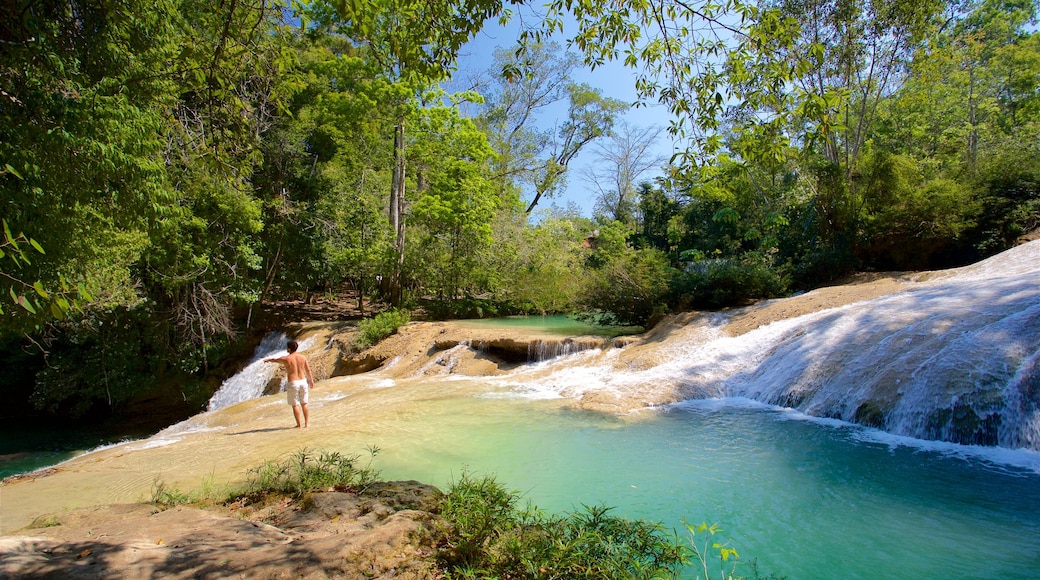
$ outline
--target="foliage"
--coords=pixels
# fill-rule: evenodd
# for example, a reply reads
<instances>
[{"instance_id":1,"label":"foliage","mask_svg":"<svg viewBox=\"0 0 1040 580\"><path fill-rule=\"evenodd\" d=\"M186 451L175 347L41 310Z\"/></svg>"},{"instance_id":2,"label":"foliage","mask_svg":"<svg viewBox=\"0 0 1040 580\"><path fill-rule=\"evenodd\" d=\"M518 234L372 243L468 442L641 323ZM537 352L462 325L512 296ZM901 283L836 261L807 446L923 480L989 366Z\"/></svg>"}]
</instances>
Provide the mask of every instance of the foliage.
<instances>
[{"instance_id":1,"label":"foliage","mask_svg":"<svg viewBox=\"0 0 1040 580\"><path fill-rule=\"evenodd\" d=\"M163 510L173 507L199 502L202 498L201 495L189 492L185 492L170 486L160 479L156 478L153 482L149 502Z\"/></svg>"},{"instance_id":2,"label":"foliage","mask_svg":"<svg viewBox=\"0 0 1040 580\"><path fill-rule=\"evenodd\" d=\"M582 511L558 517L545 516L530 506L524 509L518 508L519 494L504 489L492 476L476 477L465 472L458 481L452 483L441 507L441 514L446 523L446 544L438 556L452 578L522 577L527 578L643 578L675 577L687 558L682 545L663 533L660 525L609 515L609 508L584 506Z\"/></svg>"},{"instance_id":3,"label":"foliage","mask_svg":"<svg viewBox=\"0 0 1040 580\"><path fill-rule=\"evenodd\" d=\"M415 278L422 281L423 294L432 294L450 310L456 300L477 294L489 286L489 273L482 267L494 242L492 224L496 214L507 201L501 197L502 191L494 187L489 177L490 163L493 153L484 134L476 130L472 121L462 118L454 107L425 107L417 120L418 131L423 137L411 145L409 162L419 173L423 187L412 208L411 223L418 243L412 244L406 259ZM456 95L453 100L470 97L466 95Z\"/></svg>"},{"instance_id":4,"label":"foliage","mask_svg":"<svg viewBox=\"0 0 1040 580\"><path fill-rule=\"evenodd\" d=\"M592 314L598 324L652 326L668 309L664 299L668 291L668 284L673 271L664 255L655 249L638 250L627 248L624 252L610 257L589 276L588 286L582 297L583 310Z\"/></svg>"},{"instance_id":5,"label":"foliage","mask_svg":"<svg viewBox=\"0 0 1040 580\"><path fill-rule=\"evenodd\" d=\"M720 565L719 574L721 579L732 579L739 555L735 549L728 547L728 542L720 542L715 536L722 531L717 524L708 525L705 521L698 525L685 524L692 553L700 572L703 572L705 580L712 578L713 574L711 567L716 553ZM727 571L727 564L731 565Z\"/></svg>"},{"instance_id":6,"label":"foliage","mask_svg":"<svg viewBox=\"0 0 1040 580\"><path fill-rule=\"evenodd\" d=\"M170 486L158 478L153 481L150 502L163 509L181 505L211 502L226 503L244 499L255 501L272 494L300 498L308 493L333 489L340 491L355 491L365 488L378 478L379 472L371 467L372 459L380 452L379 448L371 446L367 449L369 456L368 464L363 467L359 465L360 454L345 455L338 452L320 451L316 452L305 448L298 450L282 461L267 461L249 470L249 477L243 487L235 488L224 486L216 487L205 481L201 490L186 492Z\"/></svg>"},{"instance_id":7,"label":"foliage","mask_svg":"<svg viewBox=\"0 0 1040 580\"><path fill-rule=\"evenodd\" d=\"M749 300L778 297L782 295L787 289L784 279L773 269L768 266L761 255L751 253L738 260L722 258L696 260L689 262L685 269L675 277L672 288L674 302L681 308L717 309L725 307L745 305Z\"/></svg>"},{"instance_id":8,"label":"foliage","mask_svg":"<svg viewBox=\"0 0 1040 580\"><path fill-rule=\"evenodd\" d=\"M391 309L380 313L373 317L361 321L358 325L359 335L354 346L360 350L376 344L383 339L397 332L398 328L408 323L410 317L406 310Z\"/></svg>"},{"instance_id":9,"label":"foliage","mask_svg":"<svg viewBox=\"0 0 1040 580\"><path fill-rule=\"evenodd\" d=\"M309 492L334 488L339 490L363 488L375 481L379 473L371 467L371 461L380 450L371 446L368 450L370 463L363 467L359 465L360 454L344 455L338 452L320 451L316 453L307 449L300 449L282 462L267 461L249 471L250 476L243 490L233 495L241 497L255 498L272 493L282 494L298 498Z\"/></svg>"},{"instance_id":10,"label":"foliage","mask_svg":"<svg viewBox=\"0 0 1040 580\"><path fill-rule=\"evenodd\" d=\"M57 336L48 342L48 353L45 366L37 374L31 400L36 408L78 417L99 409L116 410L140 392L152 386L150 378L159 366L159 353L152 348L154 344L148 338L154 327L154 321L145 307L141 306L134 308L118 307L103 313L94 311L91 317L65 323Z\"/></svg>"},{"instance_id":11,"label":"foliage","mask_svg":"<svg viewBox=\"0 0 1040 580\"><path fill-rule=\"evenodd\" d=\"M585 286L588 274L585 268L584 241L592 232L593 226L589 219L571 216L546 214L534 225L513 222L513 227L499 229L504 232L493 255L493 266L502 276L500 299L517 312L542 314L567 312L574 310Z\"/></svg>"},{"instance_id":12,"label":"foliage","mask_svg":"<svg viewBox=\"0 0 1040 580\"><path fill-rule=\"evenodd\" d=\"M25 239L38 253L30 263L23 260L13 272L6 262L0 270L13 285L5 290L22 308L10 312L2 321L3 330L26 332L54 318L64 318L76 302L89 303L98 288L117 294L132 293L133 281L128 271L143 249L139 235L173 203L162 163L164 114L171 101L169 79L160 73L171 54L176 33L171 23L174 10L169 2L48 2L15 2L4 8L0 66L4 79L2 90L0 158L5 164L0 176L0 205L9 232L24 233ZM27 294L55 306L27 308ZM25 256L9 246L8 257ZM119 253L107 251L130 240Z\"/></svg>"},{"instance_id":13,"label":"foliage","mask_svg":"<svg viewBox=\"0 0 1040 580\"><path fill-rule=\"evenodd\" d=\"M32 315L45 314L56 320L64 319L73 310L82 311L74 292L78 290L79 295L85 300L90 300L91 296L82 284L76 289L72 289L64 279L59 277L60 291L49 292L39 280L29 281L20 279L20 270L31 265L31 250L41 254L46 253L36 240L27 236L23 233L13 234L5 218L2 223L4 237L0 244L0 259L7 259L4 263L6 267L0 270L0 278L11 284L8 294L12 302ZM0 301L0 315L4 314L2 303Z\"/></svg>"}]
</instances>

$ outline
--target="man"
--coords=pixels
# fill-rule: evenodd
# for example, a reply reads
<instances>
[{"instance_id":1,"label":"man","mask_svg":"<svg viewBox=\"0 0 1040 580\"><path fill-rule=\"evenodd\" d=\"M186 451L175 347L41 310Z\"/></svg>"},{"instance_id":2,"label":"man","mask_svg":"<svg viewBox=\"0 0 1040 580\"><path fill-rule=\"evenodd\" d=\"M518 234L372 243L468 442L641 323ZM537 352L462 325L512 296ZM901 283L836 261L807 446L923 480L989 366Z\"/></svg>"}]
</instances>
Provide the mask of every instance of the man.
<instances>
[{"instance_id":1,"label":"man","mask_svg":"<svg viewBox=\"0 0 1040 580\"><path fill-rule=\"evenodd\" d=\"M288 404L292 406L297 428L308 427L309 423L309 413L308 408L309 390L313 385L312 373L307 358L296 352L299 346L297 341L291 339L287 344L288 356L267 358L263 362L272 362L281 364L286 368L287 376L287 382L286 391ZM301 407L303 421L301 426Z\"/></svg>"}]
</instances>

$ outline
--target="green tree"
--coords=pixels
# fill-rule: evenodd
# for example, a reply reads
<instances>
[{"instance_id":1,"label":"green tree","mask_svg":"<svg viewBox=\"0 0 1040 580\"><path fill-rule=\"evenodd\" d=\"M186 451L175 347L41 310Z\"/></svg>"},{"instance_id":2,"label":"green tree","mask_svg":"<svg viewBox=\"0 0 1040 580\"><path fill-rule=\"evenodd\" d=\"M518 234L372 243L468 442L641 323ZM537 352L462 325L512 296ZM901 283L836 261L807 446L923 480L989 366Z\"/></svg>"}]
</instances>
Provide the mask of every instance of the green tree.
<instances>
[{"instance_id":1,"label":"green tree","mask_svg":"<svg viewBox=\"0 0 1040 580\"><path fill-rule=\"evenodd\" d=\"M148 245L146 233L173 207L173 194L163 169L166 115L174 100L166 65L175 52L177 12L169 2L43 2L6 2L0 14L0 100L1 159L5 168L0 177L0 201L5 224L3 261L0 270L6 286L0 300L16 302L21 308L8 309L2 323L5 331L35 332L41 323L68 315L74 303L132 303L138 299L131 268Z\"/></svg>"},{"instance_id":2,"label":"green tree","mask_svg":"<svg viewBox=\"0 0 1040 580\"><path fill-rule=\"evenodd\" d=\"M1037 7L1034 2L968 2L953 22L934 41L918 48L905 83L883 111L883 129L878 133L877 146L899 154L903 164L916 163L924 180L957 184L958 189L968 188L958 203L951 204L950 223L975 222L973 228L957 228L942 245L947 260L956 263L989 255L1005 248L1038 222L1039 169L1034 151L1038 122L1038 97L1029 88L1040 82L1039 38L1026 30L1026 24L1035 21Z\"/></svg>"},{"instance_id":3,"label":"green tree","mask_svg":"<svg viewBox=\"0 0 1040 580\"><path fill-rule=\"evenodd\" d=\"M667 312L665 298L668 293L670 280L674 274L664 253L652 248L635 250L627 241L633 232L628 226L616 221L601 223L592 242L592 249L587 261L589 269L586 287L580 300L581 306L597 323L646 326L654 324L657 318Z\"/></svg>"},{"instance_id":4,"label":"green tree","mask_svg":"<svg viewBox=\"0 0 1040 580\"><path fill-rule=\"evenodd\" d=\"M459 49L481 29L485 20L502 12L503 6L500 0L464 0L457 2L442 0L372 0L327 2L319 0L311 3L306 15L350 39L363 48L364 54L378 64L378 73L391 82L408 88L408 97L382 103L392 118L394 150L393 171L388 203L390 225L395 234L396 265L391 278L391 300L395 305L401 302L402 272L405 256L406 204L406 148L405 121L411 113L416 98L433 84L447 78L456 61Z\"/></svg>"},{"instance_id":5,"label":"green tree","mask_svg":"<svg viewBox=\"0 0 1040 580\"><path fill-rule=\"evenodd\" d=\"M374 75L373 64L364 60L342 38L307 29L297 36L302 83L292 98L289 115L284 115L264 136L265 163L262 170L254 178L254 185L265 202L265 295L276 282L282 290L310 290L322 287L333 288L346 279L353 287L360 307L364 307L364 294L374 291L378 276L387 270L389 232L383 204L390 181L391 145L379 105L385 98L399 99L399 88Z\"/></svg>"},{"instance_id":6,"label":"green tree","mask_svg":"<svg viewBox=\"0 0 1040 580\"><path fill-rule=\"evenodd\" d=\"M262 282L255 274L261 266L258 232L262 230L261 207L250 180L262 159L259 139L291 89L293 56L283 44L284 37L276 33L282 14L280 6L260 1L215 6L198 0L180 3L178 53L172 79L177 82L178 100L171 112L165 151L166 171L176 195L176 209L155 225L142 269L143 282L162 310L170 312L172 350L196 359L204 371L208 366L207 349L231 338L236 334L230 310L237 303L251 303L259 297Z\"/></svg>"},{"instance_id":7,"label":"green tree","mask_svg":"<svg viewBox=\"0 0 1040 580\"><path fill-rule=\"evenodd\" d=\"M490 178L491 162L494 154L484 133L477 130L473 122L460 116L456 105L453 101L449 106L431 106L423 108L415 123L416 142L410 146L417 174L419 197L413 206L413 218L418 232L413 269L419 279L451 312L457 299L489 290L484 255L491 250L493 240L492 222L504 202ZM468 97L460 94L455 99Z\"/></svg>"}]
</instances>

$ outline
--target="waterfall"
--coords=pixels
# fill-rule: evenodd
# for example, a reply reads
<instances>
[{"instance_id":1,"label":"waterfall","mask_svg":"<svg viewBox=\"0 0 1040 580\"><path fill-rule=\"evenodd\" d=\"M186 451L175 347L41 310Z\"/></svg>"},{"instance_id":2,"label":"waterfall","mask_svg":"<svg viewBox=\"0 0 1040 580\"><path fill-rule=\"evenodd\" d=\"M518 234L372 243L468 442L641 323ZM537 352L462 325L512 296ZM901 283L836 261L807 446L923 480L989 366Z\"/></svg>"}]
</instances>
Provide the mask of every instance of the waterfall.
<instances>
[{"instance_id":1,"label":"waterfall","mask_svg":"<svg viewBox=\"0 0 1040 580\"><path fill-rule=\"evenodd\" d=\"M286 343L288 339L284 333L274 332L265 336L255 350L253 356L248 365L235 375L225 380L209 401L208 407L210 411L226 407L241 402L262 396L266 386L271 380L280 366L276 364L264 363L263 359L268 357L279 356L286 354ZM304 350L304 344L300 344L300 350Z\"/></svg>"},{"instance_id":2,"label":"waterfall","mask_svg":"<svg viewBox=\"0 0 1040 580\"><path fill-rule=\"evenodd\" d=\"M607 341L602 339L588 340L578 340L571 338L565 339L543 340L532 341L528 346L528 362L540 362L593 349L602 349Z\"/></svg>"},{"instance_id":3,"label":"waterfall","mask_svg":"<svg viewBox=\"0 0 1040 580\"><path fill-rule=\"evenodd\" d=\"M609 391L630 399L666 400L660 393L673 393L672 399L739 397L798 410L808 415L855 422L912 438L1040 450L1040 241L1034 241L969 267L933 274L931 279L909 285L905 291L776 322L735 337L722 332L730 314L718 313L704 326L686 329L627 359L624 352L555 367L548 375L523 377L523 392L548 391L564 397L586 397L590 391Z\"/></svg>"}]
</instances>

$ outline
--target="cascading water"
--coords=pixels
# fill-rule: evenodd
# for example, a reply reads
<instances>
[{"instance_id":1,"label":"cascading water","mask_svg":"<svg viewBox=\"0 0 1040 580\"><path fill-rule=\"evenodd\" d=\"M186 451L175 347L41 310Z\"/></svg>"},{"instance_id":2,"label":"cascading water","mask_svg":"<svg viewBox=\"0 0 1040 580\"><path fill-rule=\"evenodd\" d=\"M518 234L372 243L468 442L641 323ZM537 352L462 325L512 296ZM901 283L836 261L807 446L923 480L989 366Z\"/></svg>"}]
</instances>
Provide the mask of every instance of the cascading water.
<instances>
[{"instance_id":1,"label":"cascading water","mask_svg":"<svg viewBox=\"0 0 1040 580\"><path fill-rule=\"evenodd\" d=\"M721 331L729 315L715 315L705 327L686 329L654 347L654 363L647 364L645 351L635 360L616 350L582 360L581 354L551 365L549 372L522 371L509 378L526 394L576 397L598 390L610 390L622 397L641 397L643 393L669 390L686 399L740 397L799 410L809 415L855 422L914 438L1040 450L1040 244L1036 240L975 265L951 271L897 293L770 324L734 338Z\"/></svg>"},{"instance_id":2,"label":"cascading water","mask_svg":"<svg viewBox=\"0 0 1040 580\"><path fill-rule=\"evenodd\" d=\"M280 332L274 332L265 336L256 348L252 360L240 372L226 380L210 399L207 410L211 411L262 396L265 388L280 367L275 364L264 363L262 359L286 354L286 346L287 338L285 334ZM304 350L310 346L310 338L300 343L300 350Z\"/></svg>"},{"instance_id":3,"label":"cascading water","mask_svg":"<svg viewBox=\"0 0 1040 580\"><path fill-rule=\"evenodd\" d=\"M540 362L550 360L554 358L571 355L583 351L602 348L607 341L603 340L594 341L586 340L562 339L564 340L541 340L530 342L528 350L528 362Z\"/></svg>"}]
</instances>

